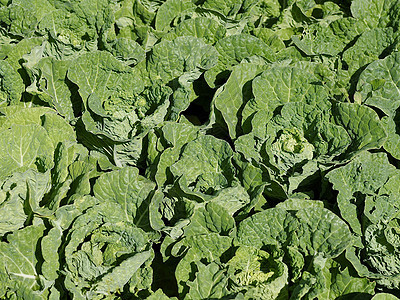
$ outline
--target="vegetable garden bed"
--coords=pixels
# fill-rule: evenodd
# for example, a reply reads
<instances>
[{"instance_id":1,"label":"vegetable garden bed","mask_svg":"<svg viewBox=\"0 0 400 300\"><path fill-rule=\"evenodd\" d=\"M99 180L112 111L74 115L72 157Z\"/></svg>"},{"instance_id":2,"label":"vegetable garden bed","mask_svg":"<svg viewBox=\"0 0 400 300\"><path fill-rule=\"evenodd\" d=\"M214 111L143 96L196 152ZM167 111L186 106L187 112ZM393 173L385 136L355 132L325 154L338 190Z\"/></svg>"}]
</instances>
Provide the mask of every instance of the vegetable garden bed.
<instances>
[{"instance_id":1,"label":"vegetable garden bed","mask_svg":"<svg viewBox=\"0 0 400 300\"><path fill-rule=\"evenodd\" d=\"M198 0L0 0L0 299L364 299L383 300L400 298L400 62L399 43L400 1L396 0Z\"/></svg>"}]
</instances>

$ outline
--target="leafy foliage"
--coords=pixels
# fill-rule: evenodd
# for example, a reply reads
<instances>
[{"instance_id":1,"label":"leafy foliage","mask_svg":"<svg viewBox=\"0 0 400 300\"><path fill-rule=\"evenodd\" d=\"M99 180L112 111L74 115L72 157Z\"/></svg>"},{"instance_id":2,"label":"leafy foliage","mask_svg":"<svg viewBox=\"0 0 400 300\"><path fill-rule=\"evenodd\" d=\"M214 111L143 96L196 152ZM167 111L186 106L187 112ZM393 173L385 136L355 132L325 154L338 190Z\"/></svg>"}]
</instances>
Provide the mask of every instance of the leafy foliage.
<instances>
[{"instance_id":1,"label":"leafy foliage","mask_svg":"<svg viewBox=\"0 0 400 300\"><path fill-rule=\"evenodd\" d=\"M0 299L295 299L399 299L400 281L400 66L399 41L400 0L287 0L72 0L0 0Z\"/></svg>"}]
</instances>

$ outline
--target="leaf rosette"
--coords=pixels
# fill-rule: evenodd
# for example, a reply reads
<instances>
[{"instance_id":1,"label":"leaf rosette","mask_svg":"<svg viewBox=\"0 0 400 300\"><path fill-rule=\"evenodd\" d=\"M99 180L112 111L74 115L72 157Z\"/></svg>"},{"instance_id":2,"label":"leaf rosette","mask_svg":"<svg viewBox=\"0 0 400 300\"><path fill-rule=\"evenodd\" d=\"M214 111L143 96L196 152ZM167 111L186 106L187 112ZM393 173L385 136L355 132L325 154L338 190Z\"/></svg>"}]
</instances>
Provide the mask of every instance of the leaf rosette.
<instances>
[{"instance_id":1,"label":"leaf rosette","mask_svg":"<svg viewBox=\"0 0 400 300\"><path fill-rule=\"evenodd\" d=\"M128 289L133 294L149 288L152 280L152 270L150 265L154 255L149 238L144 231L130 223L120 220L121 212L115 205L107 204L91 207L83 214L75 219L67 235L65 246L65 263L63 267L65 275L65 285L70 292L79 298L103 299L108 296L117 297L124 289Z\"/></svg>"}]
</instances>

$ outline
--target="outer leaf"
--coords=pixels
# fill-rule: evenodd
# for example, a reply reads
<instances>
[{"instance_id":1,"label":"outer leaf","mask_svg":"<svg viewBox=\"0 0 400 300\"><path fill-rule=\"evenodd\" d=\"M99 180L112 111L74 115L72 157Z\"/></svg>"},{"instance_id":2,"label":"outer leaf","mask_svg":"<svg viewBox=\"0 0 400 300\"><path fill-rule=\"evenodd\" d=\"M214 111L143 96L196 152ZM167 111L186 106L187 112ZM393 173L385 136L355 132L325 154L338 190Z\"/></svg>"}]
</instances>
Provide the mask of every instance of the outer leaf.
<instances>
[{"instance_id":1,"label":"outer leaf","mask_svg":"<svg viewBox=\"0 0 400 300\"><path fill-rule=\"evenodd\" d=\"M326 258L335 257L344 251L351 243L351 235L349 230L345 223L338 217L327 209L319 208L300 209L294 216L282 209L272 208L256 214L246 219L239 224L237 242L240 244L261 248L263 246L275 246L279 248L289 246L297 248L306 255L316 256L321 255Z\"/></svg>"},{"instance_id":2,"label":"outer leaf","mask_svg":"<svg viewBox=\"0 0 400 300\"><path fill-rule=\"evenodd\" d=\"M15 232L7 237L8 243L4 242L0 242L0 273L6 274L9 278L9 283L22 283L28 288L36 290L40 287L39 274L39 270L37 270L38 257L36 255L39 240L41 237L45 228L42 224L38 224L35 226L33 225Z\"/></svg>"},{"instance_id":3,"label":"outer leaf","mask_svg":"<svg viewBox=\"0 0 400 300\"><path fill-rule=\"evenodd\" d=\"M46 131L53 144L53 148L57 148L59 142L76 142L76 134L72 126L70 126L66 120L60 116L52 109L45 107L31 107L26 108L22 106L8 106L1 110L4 116L0 118L0 124L3 129L8 128L10 124L21 125L38 125Z\"/></svg>"},{"instance_id":4,"label":"outer leaf","mask_svg":"<svg viewBox=\"0 0 400 300\"><path fill-rule=\"evenodd\" d=\"M400 273L399 267L400 262L399 255L397 248L399 244L399 219L395 219L386 224L380 222L377 224L372 224L365 229L365 238L367 262L371 266L380 274L387 276L398 276Z\"/></svg>"},{"instance_id":5,"label":"outer leaf","mask_svg":"<svg viewBox=\"0 0 400 300\"><path fill-rule=\"evenodd\" d=\"M316 23L306 27L304 32L301 38L298 36L293 36L292 39L295 45L303 52L308 56L323 55L335 56L343 50L346 45L348 41L339 36L335 35L335 34L331 27L324 24Z\"/></svg>"},{"instance_id":6,"label":"outer leaf","mask_svg":"<svg viewBox=\"0 0 400 300\"><path fill-rule=\"evenodd\" d=\"M135 65L141 62L145 59L145 52L143 48L139 44L135 42L130 39L124 38L118 38L117 40L107 46L109 52L110 52L118 59L130 65Z\"/></svg>"},{"instance_id":7,"label":"outer leaf","mask_svg":"<svg viewBox=\"0 0 400 300\"><path fill-rule=\"evenodd\" d=\"M143 84L137 73L113 57L110 53L98 51L82 55L72 63L68 71L68 78L79 86L79 94L80 94L86 106L90 94L95 93L106 100L111 95L116 98L120 97L127 101L131 100L135 93L140 93L143 89ZM129 91L126 87L130 87Z\"/></svg>"},{"instance_id":8,"label":"outer leaf","mask_svg":"<svg viewBox=\"0 0 400 300\"><path fill-rule=\"evenodd\" d=\"M184 239L180 242L176 243L171 251L176 251L176 248L184 246L188 248L183 258L179 262L176 268L175 274L178 285L178 290L182 295L189 286L189 280L191 279L193 271L193 266L201 261L204 263L214 263L220 259L218 258L232 246L232 238L224 236L221 236L215 233L205 234L196 236L192 236ZM201 281L198 281L198 284L203 285Z\"/></svg>"},{"instance_id":9,"label":"outer leaf","mask_svg":"<svg viewBox=\"0 0 400 300\"><path fill-rule=\"evenodd\" d=\"M174 19L184 15L186 11L193 10L195 7L191 1L187 0L168 0L163 3L158 10L155 21L155 26L156 30L165 31L169 31L171 23Z\"/></svg>"},{"instance_id":10,"label":"outer leaf","mask_svg":"<svg viewBox=\"0 0 400 300\"><path fill-rule=\"evenodd\" d=\"M215 44L219 40L225 36L226 32L226 28L218 22L212 19L204 17L196 17L198 18L184 20L171 30L167 35L163 36L163 39L172 40L180 36L192 36L197 38L201 38L208 44Z\"/></svg>"},{"instance_id":11,"label":"outer leaf","mask_svg":"<svg viewBox=\"0 0 400 300\"><path fill-rule=\"evenodd\" d=\"M239 115L245 104L251 96L250 81L264 70L263 66L255 64L241 64L234 68L228 80L216 93L213 100L216 109L221 113L225 123L227 124L230 136L233 140L240 134L240 130L238 130L237 125L240 124L240 115Z\"/></svg>"},{"instance_id":12,"label":"outer leaf","mask_svg":"<svg viewBox=\"0 0 400 300\"><path fill-rule=\"evenodd\" d=\"M124 213L121 217L128 222L134 222L139 226L143 226L142 222L146 222L147 217L146 216L148 212L140 206L147 205L146 201L152 191L155 187L154 183L139 175L138 169L131 167L126 167L122 169L104 174L97 180L93 188L94 194L99 200L117 204Z\"/></svg>"},{"instance_id":13,"label":"outer leaf","mask_svg":"<svg viewBox=\"0 0 400 300\"><path fill-rule=\"evenodd\" d=\"M230 35L218 41L215 45L215 47L219 54L219 60L216 66L205 73L205 78L210 87L214 87L226 78L226 70L232 68L230 67L238 64L247 59L251 60L253 58L262 64L266 62L270 62L275 60L275 52L261 40L253 36L245 34L239 34L235 35Z\"/></svg>"},{"instance_id":14,"label":"outer leaf","mask_svg":"<svg viewBox=\"0 0 400 300\"><path fill-rule=\"evenodd\" d=\"M367 1L359 0L355 0L357 1L352 1L351 8L352 15L356 18L358 18L367 24L370 28L381 27L385 27L393 22L397 18L392 18L399 14L400 4L398 0L393 1L387 0L365 0Z\"/></svg>"},{"instance_id":15,"label":"outer leaf","mask_svg":"<svg viewBox=\"0 0 400 300\"><path fill-rule=\"evenodd\" d=\"M307 255L316 255L321 254L325 257L335 257L342 253L351 244L352 240L349 228L346 226L345 222L336 215L327 209L316 208L300 209L296 214L300 228L296 230L298 235L300 248Z\"/></svg>"},{"instance_id":16,"label":"outer leaf","mask_svg":"<svg viewBox=\"0 0 400 300\"><path fill-rule=\"evenodd\" d=\"M360 293L359 300L363 297L367 296L367 294L372 295L375 293L375 283L370 281L365 278L361 278L353 277L350 273L348 267L341 271L339 268L331 269L332 275L332 286L330 287L328 299L337 299L340 295L344 298L356 296L357 297L357 293Z\"/></svg>"},{"instance_id":17,"label":"outer leaf","mask_svg":"<svg viewBox=\"0 0 400 300\"><path fill-rule=\"evenodd\" d=\"M382 124L383 124L388 135L388 137L384 145L383 146L386 151L391 154L394 158L399 159L400 159L400 138L395 121L395 120L390 117L386 117L382 118Z\"/></svg>"},{"instance_id":18,"label":"outer leaf","mask_svg":"<svg viewBox=\"0 0 400 300\"><path fill-rule=\"evenodd\" d=\"M384 153L380 153L372 154L368 152L363 152L348 164L340 168L333 170L326 175L330 182L332 182L334 189L340 191L337 200L342 217L347 221L354 232L358 234L362 234L360 221L358 217L360 213L358 209L362 207L362 203L356 203L363 200L357 193L358 192L367 195L375 192L386 183L389 178L397 173L395 167L389 164L387 157Z\"/></svg>"},{"instance_id":19,"label":"outer leaf","mask_svg":"<svg viewBox=\"0 0 400 300\"><path fill-rule=\"evenodd\" d=\"M391 55L381 60L377 60L369 65L361 74L357 85L357 89L361 94L363 103L379 108L387 115L393 117L397 108L400 106L400 100L398 100L400 96L399 86L400 73L395 66L399 65L400 59L400 53L396 52Z\"/></svg>"},{"instance_id":20,"label":"outer leaf","mask_svg":"<svg viewBox=\"0 0 400 300\"><path fill-rule=\"evenodd\" d=\"M155 173L155 180L159 186L163 186L166 182L168 178L167 173L167 169L178 160L182 147L187 143L193 140L197 137L198 131L194 126L184 124L166 123L162 128L162 133L166 143L172 146L167 148L161 152L159 158Z\"/></svg>"},{"instance_id":21,"label":"outer leaf","mask_svg":"<svg viewBox=\"0 0 400 300\"><path fill-rule=\"evenodd\" d=\"M60 114L70 120L74 118L74 114L73 107L75 103L72 102L71 96L72 94L66 82L66 76L70 61L58 61L51 57L47 57L40 60L38 64L35 67L41 75L38 79L38 91L42 99L47 102Z\"/></svg>"},{"instance_id":22,"label":"outer leaf","mask_svg":"<svg viewBox=\"0 0 400 300\"><path fill-rule=\"evenodd\" d=\"M177 300L177 298L175 297L170 297L166 296L162 290L160 289L159 289L154 293L150 295L150 296L145 299L148 300Z\"/></svg>"},{"instance_id":23,"label":"outer leaf","mask_svg":"<svg viewBox=\"0 0 400 300\"><path fill-rule=\"evenodd\" d=\"M1 86L0 95L0 106L4 106L12 104L17 104L21 100L22 92L25 90L22 79L16 71L12 67L8 62L2 60L0 63L0 82Z\"/></svg>"},{"instance_id":24,"label":"outer leaf","mask_svg":"<svg viewBox=\"0 0 400 300\"><path fill-rule=\"evenodd\" d=\"M193 141L188 143L182 151L180 159L170 167L170 169L175 178L182 177L186 180L189 186L193 185L193 190L210 194L225 187L230 186L234 179L234 172L232 164L230 160L233 154L232 150L228 143L210 136L205 135L200 137Z\"/></svg>"},{"instance_id":25,"label":"outer leaf","mask_svg":"<svg viewBox=\"0 0 400 300\"><path fill-rule=\"evenodd\" d=\"M188 282L190 289L185 299L193 299L222 298L222 296L226 295L227 278L224 276L223 271L219 268L217 264L211 263L207 266L199 262L196 264L198 269L198 273L195 280L191 282Z\"/></svg>"},{"instance_id":26,"label":"outer leaf","mask_svg":"<svg viewBox=\"0 0 400 300\"><path fill-rule=\"evenodd\" d=\"M26 180L29 178L30 172L26 172L24 173L15 173L6 180L1 184L0 197L0 235L4 235L5 233L14 231L20 228L22 228L28 216L25 212L26 204L25 202L28 189Z\"/></svg>"},{"instance_id":27,"label":"outer leaf","mask_svg":"<svg viewBox=\"0 0 400 300\"><path fill-rule=\"evenodd\" d=\"M318 83L319 81L315 75L310 71L311 64L305 64L307 65L287 66L274 66L263 73L253 81L253 86L254 100L249 102L244 110L242 119L245 121L248 117L259 110L264 109L272 112L277 107L288 102L305 102L309 100L318 98L322 99L327 98L327 93L323 87Z\"/></svg>"},{"instance_id":28,"label":"outer leaf","mask_svg":"<svg viewBox=\"0 0 400 300\"><path fill-rule=\"evenodd\" d=\"M386 142L387 134L378 116L375 111L368 107L352 103L338 103L334 111L335 117L338 123L346 129L352 141L352 144L349 149L355 152L363 150L374 149L378 149Z\"/></svg>"},{"instance_id":29,"label":"outer leaf","mask_svg":"<svg viewBox=\"0 0 400 300\"><path fill-rule=\"evenodd\" d=\"M216 51L212 46L205 44L203 40L195 37L178 37L172 41L163 41L154 47L147 63L148 70L149 70L151 79L156 80L160 80L163 82L168 82L173 79L180 76L185 73L197 70L205 70L209 69L215 65L219 56Z\"/></svg>"},{"instance_id":30,"label":"outer leaf","mask_svg":"<svg viewBox=\"0 0 400 300\"><path fill-rule=\"evenodd\" d=\"M231 17L238 13L241 7L242 3L242 1L237 1L233 0L223 1L219 0L213 1L207 0L203 2L202 6L205 8L217 11L228 17L229 16Z\"/></svg>"},{"instance_id":31,"label":"outer leaf","mask_svg":"<svg viewBox=\"0 0 400 300\"><path fill-rule=\"evenodd\" d=\"M10 52L5 60L14 68L14 70L18 72L22 70L22 65L20 62L21 58L25 55L29 53L34 47L38 46L42 43L43 39L38 37L35 37L31 38L26 38L22 40L17 44L13 47L13 51Z\"/></svg>"},{"instance_id":32,"label":"outer leaf","mask_svg":"<svg viewBox=\"0 0 400 300\"><path fill-rule=\"evenodd\" d=\"M186 237L196 235L207 234L210 232L215 232L221 235L231 235L235 228L235 223L233 217L228 214L227 210L223 207L213 202L209 202L204 208L200 208L195 211L193 215L190 219L190 224L184 228L184 233Z\"/></svg>"},{"instance_id":33,"label":"outer leaf","mask_svg":"<svg viewBox=\"0 0 400 300\"><path fill-rule=\"evenodd\" d=\"M8 129L2 130L0 136L0 178L4 179L7 176L19 171L22 172L31 168L39 171L50 169L53 164L52 160L54 151L53 144L45 130L40 126L30 124L32 125L13 125Z\"/></svg>"},{"instance_id":34,"label":"outer leaf","mask_svg":"<svg viewBox=\"0 0 400 300\"><path fill-rule=\"evenodd\" d=\"M343 59L347 64L351 75L361 68L376 60L378 60L382 53L395 42L392 28L375 28L365 32L360 36L352 47L346 50L343 54Z\"/></svg>"},{"instance_id":35,"label":"outer leaf","mask_svg":"<svg viewBox=\"0 0 400 300\"><path fill-rule=\"evenodd\" d=\"M399 298L391 294L385 293L377 293L373 298L372 296L371 300L395 300L399 299Z\"/></svg>"},{"instance_id":36,"label":"outer leaf","mask_svg":"<svg viewBox=\"0 0 400 300\"><path fill-rule=\"evenodd\" d=\"M123 289L124 287L132 277L146 261L150 259L152 255L152 251L145 251L134 255L123 261L119 266L114 268L112 272L108 273L102 278L100 282L95 284L95 293L105 294L110 291L114 291Z\"/></svg>"},{"instance_id":37,"label":"outer leaf","mask_svg":"<svg viewBox=\"0 0 400 300\"><path fill-rule=\"evenodd\" d=\"M52 6L50 1L46 0L39 0L34 2L36 3L32 3L28 0L16 0L12 3L20 5L30 11L32 11L38 20L42 19L42 17L53 10L54 10L54 6Z\"/></svg>"},{"instance_id":38,"label":"outer leaf","mask_svg":"<svg viewBox=\"0 0 400 300\"><path fill-rule=\"evenodd\" d=\"M14 35L22 37L26 36L27 38L32 36L37 22L37 18L34 12L30 11L29 8L24 5L14 3L6 7L1 7L0 12L1 18L7 27L7 31Z\"/></svg>"},{"instance_id":39,"label":"outer leaf","mask_svg":"<svg viewBox=\"0 0 400 300\"><path fill-rule=\"evenodd\" d=\"M37 31L44 35L48 35L52 37L49 42L48 46L53 55L62 59L75 57L78 55L77 51L88 50L97 50L96 40L97 36L95 28L89 25L87 19L63 9L57 9L45 15L38 24Z\"/></svg>"},{"instance_id":40,"label":"outer leaf","mask_svg":"<svg viewBox=\"0 0 400 300\"><path fill-rule=\"evenodd\" d=\"M87 210L74 221L66 238L65 253L65 262L64 269L66 273L65 286L69 291L77 297L84 297L93 298L100 290L103 294L110 295L117 292L121 287L126 285L128 280L141 268L150 268L143 264L145 260L154 258L148 253L148 245L149 241L145 233L140 229L127 222L121 221L121 216L124 212L110 202L104 202L99 206L95 206ZM149 283L147 280L139 286L148 288Z\"/></svg>"},{"instance_id":41,"label":"outer leaf","mask_svg":"<svg viewBox=\"0 0 400 300\"><path fill-rule=\"evenodd\" d=\"M237 239L240 244L261 248L265 244L280 246L288 239L289 239L287 230L289 230L298 225L296 220L284 210L280 209L269 209L254 215L242 221L239 226L238 230Z\"/></svg>"}]
</instances>

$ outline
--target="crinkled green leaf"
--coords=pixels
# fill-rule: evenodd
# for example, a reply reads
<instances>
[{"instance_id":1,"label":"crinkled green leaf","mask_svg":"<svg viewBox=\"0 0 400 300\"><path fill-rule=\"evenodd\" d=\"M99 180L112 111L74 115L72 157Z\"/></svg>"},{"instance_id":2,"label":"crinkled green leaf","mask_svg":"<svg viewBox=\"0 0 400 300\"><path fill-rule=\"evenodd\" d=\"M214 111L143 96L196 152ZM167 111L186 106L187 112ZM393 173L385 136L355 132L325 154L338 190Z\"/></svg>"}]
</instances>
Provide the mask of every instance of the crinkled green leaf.
<instances>
[{"instance_id":1,"label":"crinkled green leaf","mask_svg":"<svg viewBox=\"0 0 400 300\"><path fill-rule=\"evenodd\" d=\"M171 27L171 23L177 18L181 17L181 15L184 15L186 11L191 10L195 8L194 4L190 1L186 0L168 0L163 3L159 8L155 20L155 26L156 30L167 31Z\"/></svg>"},{"instance_id":2,"label":"crinkled green leaf","mask_svg":"<svg viewBox=\"0 0 400 300\"><path fill-rule=\"evenodd\" d=\"M167 35L163 36L163 39L172 40L180 36L192 36L197 38L201 38L208 44L214 44L225 36L226 32L225 27L216 21L212 19L204 17L199 17L197 18L184 20L171 30Z\"/></svg>"},{"instance_id":3,"label":"crinkled green leaf","mask_svg":"<svg viewBox=\"0 0 400 300\"><path fill-rule=\"evenodd\" d=\"M43 224L36 224L17 231L7 237L7 242L3 241L0 244L0 254L1 258L0 267L0 273L7 274L7 280L6 284L22 284L32 290L36 290L40 289L41 283L39 275L40 275L40 271L36 268L40 258L36 254L38 246L39 240L43 234L44 228Z\"/></svg>"},{"instance_id":4,"label":"crinkled green leaf","mask_svg":"<svg viewBox=\"0 0 400 300\"><path fill-rule=\"evenodd\" d=\"M365 1L361 0L352 1L351 7L351 12L354 17L359 19L363 21L365 24L371 28L378 27L385 27L388 25L398 25L396 22L396 17L399 13L400 5L398 1L378 0L369 0Z\"/></svg>"},{"instance_id":5,"label":"crinkled green leaf","mask_svg":"<svg viewBox=\"0 0 400 300\"><path fill-rule=\"evenodd\" d=\"M346 50L343 54L343 59L348 66L350 74L353 74L361 68L376 60L378 60L384 51L395 43L394 38L393 30L389 27L390 28L376 28L366 31L360 36L352 47Z\"/></svg>"},{"instance_id":6,"label":"crinkled green leaf","mask_svg":"<svg viewBox=\"0 0 400 300\"><path fill-rule=\"evenodd\" d=\"M129 102L133 102L133 96L143 90L143 83L138 74L111 55L110 53L98 51L82 55L73 61L68 71L68 78L73 82L78 85L80 94L86 106L90 95L94 93L106 101L110 101L111 109L114 101L121 101L125 103L129 106ZM94 104L92 104L94 110L99 114L107 114L104 108L102 109ZM113 114L112 110L108 113Z\"/></svg>"},{"instance_id":7,"label":"crinkled green leaf","mask_svg":"<svg viewBox=\"0 0 400 300\"><path fill-rule=\"evenodd\" d=\"M230 186L234 179L234 172L232 164L230 160L233 154L232 150L228 143L210 136L205 135L200 137L193 141L188 143L184 148L178 161L171 166L170 169L175 178L181 177L185 178L189 186L193 186L192 189L196 191L200 191L206 193L212 193L224 187Z\"/></svg>"},{"instance_id":8,"label":"crinkled green leaf","mask_svg":"<svg viewBox=\"0 0 400 300\"><path fill-rule=\"evenodd\" d=\"M0 198L1 196L0 209L1 212L0 217L0 234L3 235L23 227L25 222L28 217L26 213L26 209L27 205L26 200L27 188L27 183L26 181L29 177L30 173L26 172L24 173L15 173L2 183L1 187Z\"/></svg>"},{"instance_id":9,"label":"crinkled green leaf","mask_svg":"<svg viewBox=\"0 0 400 300\"><path fill-rule=\"evenodd\" d=\"M154 46L154 47L147 63L147 67L150 73L150 77L154 80L160 80L163 82L167 82L184 74L185 73L197 70L206 70L211 68L217 63L218 55L216 50L211 46L206 44L202 39L194 37L178 37L172 41L165 40Z\"/></svg>"},{"instance_id":10,"label":"crinkled green leaf","mask_svg":"<svg viewBox=\"0 0 400 300\"><path fill-rule=\"evenodd\" d=\"M21 99L22 93L25 89L22 78L18 74L7 61L1 61L0 68L0 82L1 86L0 95L0 106L4 106L12 104L17 104Z\"/></svg>"},{"instance_id":11,"label":"crinkled green leaf","mask_svg":"<svg viewBox=\"0 0 400 300\"><path fill-rule=\"evenodd\" d=\"M6 59L5 60L18 72L20 72L22 68L21 59L24 55L30 52L33 48L42 44L43 39L38 37L33 37L31 38L26 38L22 40L12 48L14 50L10 52L9 52Z\"/></svg>"},{"instance_id":12,"label":"crinkled green leaf","mask_svg":"<svg viewBox=\"0 0 400 300\"><path fill-rule=\"evenodd\" d=\"M15 172L22 172L29 169L33 169L43 171L50 169L53 164L52 160L53 158L54 146L45 129L37 125L29 124L31 125L11 125L10 128L1 130L0 147L0 178L4 179L7 176L11 175Z\"/></svg>"},{"instance_id":13,"label":"crinkled green leaf","mask_svg":"<svg viewBox=\"0 0 400 300\"><path fill-rule=\"evenodd\" d=\"M216 93L213 100L216 109L221 113L225 123L227 124L230 136L234 139L241 131L237 129L237 125L240 124L240 113L248 99L252 96L251 91L250 83L252 79L262 72L263 68L262 66L254 64L241 64L234 68L228 80Z\"/></svg>"},{"instance_id":14,"label":"crinkled green leaf","mask_svg":"<svg viewBox=\"0 0 400 300\"><path fill-rule=\"evenodd\" d=\"M214 263L210 263L209 265L205 265L200 262L196 264L198 269L198 273L196 277L193 281L189 281L187 285L191 288L185 299L222 298L222 296L226 295L227 278L224 276L223 271L219 269L218 265Z\"/></svg>"},{"instance_id":15,"label":"crinkled green leaf","mask_svg":"<svg viewBox=\"0 0 400 300\"><path fill-rule=\"evenodd\" d=\"M139 227L143 226L142 222L146 222L148 211L141 206L146 206L148 205L146 201L155 186L154 183L139 175L138 173L138 169L130 167L125 167L125 168L104 174L97 180L93 188L95 196L100 200L118 205L123 212L122 219L128 222L133 222Z\"/></svg>"},{"instance_id":16,"label":"crinkled green leaf","mask_svg":"<svg viewBox=\"0 0 400 300\"><path fill-rule=\"evenodd\" d=\"M129 39L125 38L119 38L107 45L108 51L112 53L116 58L129 65L135 65L141 62L145 59L145 52L143 48L137 43Z\"/></svg>"},{"instance_id":17,"label":"crinkled green leaf","mask_svg":"<svg viewBox=\"0 0 400 300\"><path fill-rule=\"evenodd\" d=\"M34 32L35 26L38 21L37 17L35 13L29 9L30 5L24 5L21 3L13 3L6 7L2 7L0 10L0 15L3 23L11 34L24 37L32 37Z\"/></svg>"},{"instance_id":18,"label":"crinkled green leaf","mask_svg":"<svg viewBox=\"0 0 400 300\"><path fill-rule=\"evenodd\" d=\"M298 210L295 214L291 214L284 210L276 208L272 208L256 214L242 221L239 226L238 231L237 243L260 248L263 246L272 246L280 248L286 247L289 243L291 247L296 247L306 255L316 256L320 254L327 258L331 257L335 257L342 253L350 244L352 237L347 225L337 216L328 210L323 208L310 208Z\"/></svg>"},{"instance_id":19,"label":"crinkled green leaf","mask_svg":"<svg viewBox=\"0 0 400 300\"><path fill-rule=\"evenodd\" d=\"M387 139L384 145L383 146L386 151L391 154L394 158L399 159L400 159L400 138L395 121L395 120L389 117L386 117L382 118L382 123L388 135Z\"/></svg>"},{"instance_id":20,"label":"crinkled green leaf","mask_svg":"<svg viewBox=\"0 0 400 300\"><path fill-rule=\"evenodd\" d=\"M116 292L122 287L126 285L128 281L140 267L149 268L142 264L148 259L152 259L150 252L146 249L149 242L147 237L143 231L127 222L121 220L122 209L109 202L105 202L100 206L95 206L89 209L74 221L65 246L65 254L66 260L65 264L66 278L65 286L70 292L78 297L93 297L99 290L103 294L110 295ZM122 271L124 275L116 279L112 274L117 274ZM129 272L127 274L124 268L128 268Z\"/></svg>"},{"instance_id":21,"label":"crinkled green leaf","mask_svg":"<svg viewBox=\"0 0 400 300\"><path fill-rule=\"evenodd\" d=\"M251 63L252 57L263 64L266 62L270 62L275 60L275 52L261 40L253 36L245 34L238 34L236 35L229 35L224 38L217 41L215 47L219 54L218 64L213 68L206 72L204 76L208 84L212 87L219 85L222 80L227 77L226 71L230 70L231 66L236 65L248 59Z\"/></svg>"},{"instance_id":22,"label":"crinkled green leaf","mask_svg":"<svg viewBox=\"0 0 400 300\"><path fill-rule=\"evenodd\" d=\"M335 34L331 27L326 24L315 23L305 28L302 36L293 36L292 39L295 45L303 52L308 56L323 55L334 56L341 52L349 41L343 39Z\"/></svg>"},{"instance_id":23,"label":"crinkled green leaf","mask_svg":"<svg viewBox=\"0 0 400 300\"><path fill-rule=\"evenodd\" d=\"M235 225L233 217L228 214L227 210L223 207L213 202L206 204L205 208L200 208L195 211L193 215L190 219L190 224L184 228L184 232L185 236L191 236L195 235L206 234L210 232L216 232L222 235L230 235L235 229Z\"/></svg>"},{"instance_id":24,"label":"crinkled green leaf","mask_svg":"<svg viewBox=\"0 0 400 300\"><path fill-rule=\"evenodd\" d=\"M34 80L37 80L36 87L31 87L37 89L37 93L39 93L39 97L50 104L59 114L70 120L74 118L74 106L79 108L79 103L74 103L72 99L72 93L65 80L70 61L58 61L52 58L48 57L42 59L35 67L37 71L40 75Z\"/></svg>"},{"instance_id":25,"label":"crinkled green leaf","mask_svg":"<svg viewBox=\"0 0 400 300\"><path fill-rule=\"evenodd\" d=\"M308 67L310 65L298 65L296 66L274 66L264 72L259 76L253 80L253 88L254 100L249 101L243 111L242 115L242 119L245 120L254 113L262 109L268 110L272 112L276 107L288 102L304 102L319 98L327 98L327 93L316 76L312 73Z\"/></svg>"},{"instance_id":26,"label":"crinkled green leaf","mask_svg":"<svg viewBox=\"0 0 400 300\"><path fill-rule=\"evenodd\" d=\"M350 150L357 152L363 150L374 149L379 149L385 142L387 138L387 134L376 112L370 108L365 106L353 103L337 103L334 111L336 122L345 128L352 140Z\"/></svg>"},{"instance_id":27,"label":"crinkled green leaf","mask_svg":"<svg viewBox=\"0 0 400 300\"><path fill-rule=\"evenodd\" d=\"M97 37L95 28L91 27L88 23L86 19L73 13L67 11L63 9L57 9L45 15L38 24L38 31L42 34L47 34L54 39L54 43L61 49L56 50L66 57L74 56L76 51L88 49L96 50L95 39Z\"/></svg>"},{"instance_id":28,"label":"crinkled green leaf","mask_svg":"<svg viewBox=\"0 0 400 300\"><path fill-rule=\"evenodd\" d=\"M370 299L375 300L394 300L398 299L397 297L391 294L385 293L378 293L373 297Z\"/></svg>"},{"instance_id":29,"label":"crinkled green leaf","mask_svg":"<svg viewBox=\"0 0 400 300\"><path fill-rule=\"evenodd\" d=\"M344 166L331 171L326 176L333 185L334 189L339 191L337 201L342 217L347 221L354 232L361 234L361 226L360 221L357 216L359 215L357 203L363 199L356 193L360 193L367 195L374 192L384 185L387 180L397 172L394 166L390 165L385 154L381 153L372 154L368 152L363 152L351 162Z\"/></svg>"},{"instance_id":30,"label":"crinkled green leaf","mask_svg":"<svg viewBox=\"0 0 400 300\"><path fill-rule=\"evenodd\" d=\"M394 66L396 66L400 60L400 56L397 52L383 59L377 60L371 63L361 74L357 85L357 89L360 93L362 97L362 102L368 105L379 108L381 110L387 115L393 117L397 108L399 107L400 103L397 101L399 93L399 74Z\"/></svg>"},{"instance_id":31,"label":"crinkled green leaf","mask_svg":"<svg viewBox=\"0 0 400 300\"><path fill-rule=\"evenodd\" d=\"M22 106L8 106L1 109L4 116L0 118L0 126L5 129L11 124L20 125L38 125L46 131L52 143L54 148L56 148L59 142L76 142L76 134L72 126L69 125L67 121L60 116L52 109L45 107L26 108Z\"/></svg>"}]
</instances>

